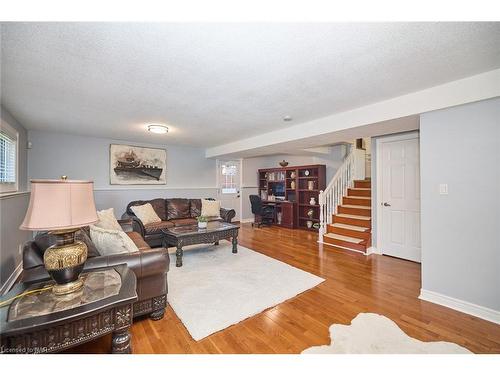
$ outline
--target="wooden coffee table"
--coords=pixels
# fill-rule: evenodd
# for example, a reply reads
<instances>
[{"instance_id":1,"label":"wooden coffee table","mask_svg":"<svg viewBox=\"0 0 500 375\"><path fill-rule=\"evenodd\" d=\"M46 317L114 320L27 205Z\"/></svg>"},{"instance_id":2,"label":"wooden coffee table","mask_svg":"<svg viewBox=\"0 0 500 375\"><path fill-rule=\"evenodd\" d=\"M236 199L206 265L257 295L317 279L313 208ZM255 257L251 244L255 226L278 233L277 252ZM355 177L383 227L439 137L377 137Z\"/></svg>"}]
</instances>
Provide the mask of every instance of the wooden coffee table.
<instances>
[{"instance_id":1,"label":"wooden coffee table","mask_svg":"<svg viewBox=\"0 0 500 375\"><path fill-rule=\"evenodd\" d=\"M56 296L50 290L24 296L12 302L9 306L0 308L1 353L49 353L61 351L108 334L112 332L112 353L131 353L129 328L132 323L134 303L137 299L135 274L125 265L90 270L82 275L84 282L84 288L68 295ZM17 284L2 300L6 300L23 292L40 288L55 283L48 278L33 282Z\"/></svg>"},{"instance_id":2,"label":"wooden coffee table","mask_svg":"<svg viewBox=\"0 0 500 375\"><path fill-rule=\"evenodd\" d=\"M183 246L196 244L213 243L218 246L220 240L225 239L231 239L232 243L232 253L237 254L237 241L239 226L234 224L216 221L217 222L209 222L206 229L200 229L197 225L183 226L161 229L164 235L163 242L164 247L174 246L177 248L176 253L176 267L182 267Z\"/></svg>"}]
</instances>

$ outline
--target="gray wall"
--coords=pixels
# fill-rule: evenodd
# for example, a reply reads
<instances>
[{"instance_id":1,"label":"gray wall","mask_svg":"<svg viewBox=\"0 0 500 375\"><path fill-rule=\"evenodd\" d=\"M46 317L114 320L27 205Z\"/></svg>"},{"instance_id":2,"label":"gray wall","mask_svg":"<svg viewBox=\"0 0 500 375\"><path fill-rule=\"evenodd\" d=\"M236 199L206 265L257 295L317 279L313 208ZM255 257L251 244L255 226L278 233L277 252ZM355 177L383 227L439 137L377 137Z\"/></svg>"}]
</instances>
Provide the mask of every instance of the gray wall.
<instances>
[{"instance_id":1,"label":"gray wall","mask_svg":"<svg viewBox=\"0 0 500 375\"><path fill-rule=\"evenodd\" d=\"M420 123L422 252L422 289L500 311L500 247L499 242L500 220L500 98L488 100L423 114ZM440 195L438 189L439 183L448 183L449 195Z\"/></svg>"},{"instance_id":2,"label":"gray wall","mask_svg":"<svg viewBox=\"0 0 500 375\"><path fill-rule=\"evenodd\" d=\"M341 146L330 147L330 154L316 156L302 155L277 155L249 158L243 159L242 166L242 186L241 190L242 208L242 220L253 219L249 199L250 194L258 194L258 169L279 167L279 162L284 159L289 162L289 166L301 165L322 164L326 164L326 178L327 184L333 176L338 168L342 165L343 158L345 155L345 147Z\"/></svg>"},{"instance_id":3,"label":"gray wall","mask_svg":"<svg viewBox=\"0 0 500 375\"><path fill-rule=\"evenodd\" d=\"M22 231L18 229L24 217L29 201L29 194L25 193L0 197L0 291L4 284L20 263L22 258L18 247L31 238L31 233L26 231ZM0 115L3 120L18 131L19 135L19 163L18 167L19 187L19 192L25 192L27 185L27 154L26 149L27 133L23 126L16 121L6 109L2 106L0 109Z\"/></svg>"},{"instance_id":4,"label":"gray wall","mask_svg":"<svg viewBox=\"0 0 500 375\"><path fill-rule=\"evenodd\" d=\"M29 131L28 136L33 145L28 154L28 175L30 179L39 178L58 178L62 175L67 175L73 179L89 179L94 181L96 205L98 209L113 207L117 215L121 215L124 211L127 203L137 199L149 199L159 197L214 197L216 193L216 165L215 160L205 158L204 149L182 146L150 144L120 141L111 139L79 136L49 132ZM109 185L109 148L111 143L131 144L148 147L164 147L167 151L167 184L162 186L127 186Z\"/></svg>"}]
</instances>

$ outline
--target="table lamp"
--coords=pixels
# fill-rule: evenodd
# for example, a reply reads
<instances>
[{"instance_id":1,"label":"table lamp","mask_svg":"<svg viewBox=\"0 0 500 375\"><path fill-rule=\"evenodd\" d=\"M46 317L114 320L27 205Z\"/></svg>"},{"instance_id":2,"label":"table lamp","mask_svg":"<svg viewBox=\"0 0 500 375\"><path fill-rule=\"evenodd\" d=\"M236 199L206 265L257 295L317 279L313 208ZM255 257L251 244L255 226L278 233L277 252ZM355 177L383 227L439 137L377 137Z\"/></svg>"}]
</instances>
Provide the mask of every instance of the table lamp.
<instances>
[{"instance_id":1,"label":"table lamp","mask_svg":"<svg viewBox=\"0 0 500 375\"><path fill-rule=\"evenodd\" d=\"M60 180L31 180L31 193L29 205L26 215L19 229L35 231L49 231L49 234L54 235L56 240L55 244L46 249L44 256L44 264L47 271L56 283L52 290L54 294L59 295L68 294L78 290L83 287L83 281L79 276L83 269L87 256L87 246L81 241L75 240L75 233L82 227L98 221L93 194L93 181L68 180L66 176L62 176Z\"/></svg>"}]
</instances>

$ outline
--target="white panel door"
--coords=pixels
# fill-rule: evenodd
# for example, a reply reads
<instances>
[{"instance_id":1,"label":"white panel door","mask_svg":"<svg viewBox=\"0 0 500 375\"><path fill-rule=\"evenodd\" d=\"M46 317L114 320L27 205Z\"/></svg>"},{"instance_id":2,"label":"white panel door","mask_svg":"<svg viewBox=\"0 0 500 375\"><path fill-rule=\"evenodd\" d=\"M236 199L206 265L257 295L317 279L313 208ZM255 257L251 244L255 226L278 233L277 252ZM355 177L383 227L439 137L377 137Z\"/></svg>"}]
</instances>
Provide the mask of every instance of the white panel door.
<instances>
[{"instance_id":1,"label":"white panel door","mask_svg":"<svg viewBox=\"0 0 500 375\"><path fill-rule=\"evenodd\" d=\"M381 200L379 209L381 210L381 253L418 262L421 262L420 228L420 181L419 158L419 140L417 134L413 138L390 141L382 141L380 149L381 153L381 174L382 180L380 184L381 190Z\"/></svg>"},{"instance_id":2,"label":"white panel door","mask_svg":"<svg viewBox=\"0 0 500 375\"><path fill-rule=\"evenodd\" d=\"M221 203L221 207L228 209L234 209L236 213L234 220L239 222L240 218L240 174L241 164L239 160L218 160L217 165L218 198Z\"/></svg>"}]
</instances>

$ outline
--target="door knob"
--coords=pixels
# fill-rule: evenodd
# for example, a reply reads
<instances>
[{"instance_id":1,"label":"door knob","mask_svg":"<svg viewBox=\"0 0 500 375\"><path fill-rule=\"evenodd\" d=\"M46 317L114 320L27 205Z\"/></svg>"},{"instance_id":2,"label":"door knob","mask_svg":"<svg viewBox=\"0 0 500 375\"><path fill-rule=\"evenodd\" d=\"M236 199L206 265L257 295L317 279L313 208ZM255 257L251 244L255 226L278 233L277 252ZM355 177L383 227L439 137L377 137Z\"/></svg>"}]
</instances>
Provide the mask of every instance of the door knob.
<instances>
[{"instance_id":1,"label":"door knob","mask_svg":"<svg viewBox=\"0 0 500 375\"><path fill-rule=\"evenodd\" d=\"M389 203L385 202L384 201L383 206L387 207L391 206Z\"/></svg>"}]
</instances>

